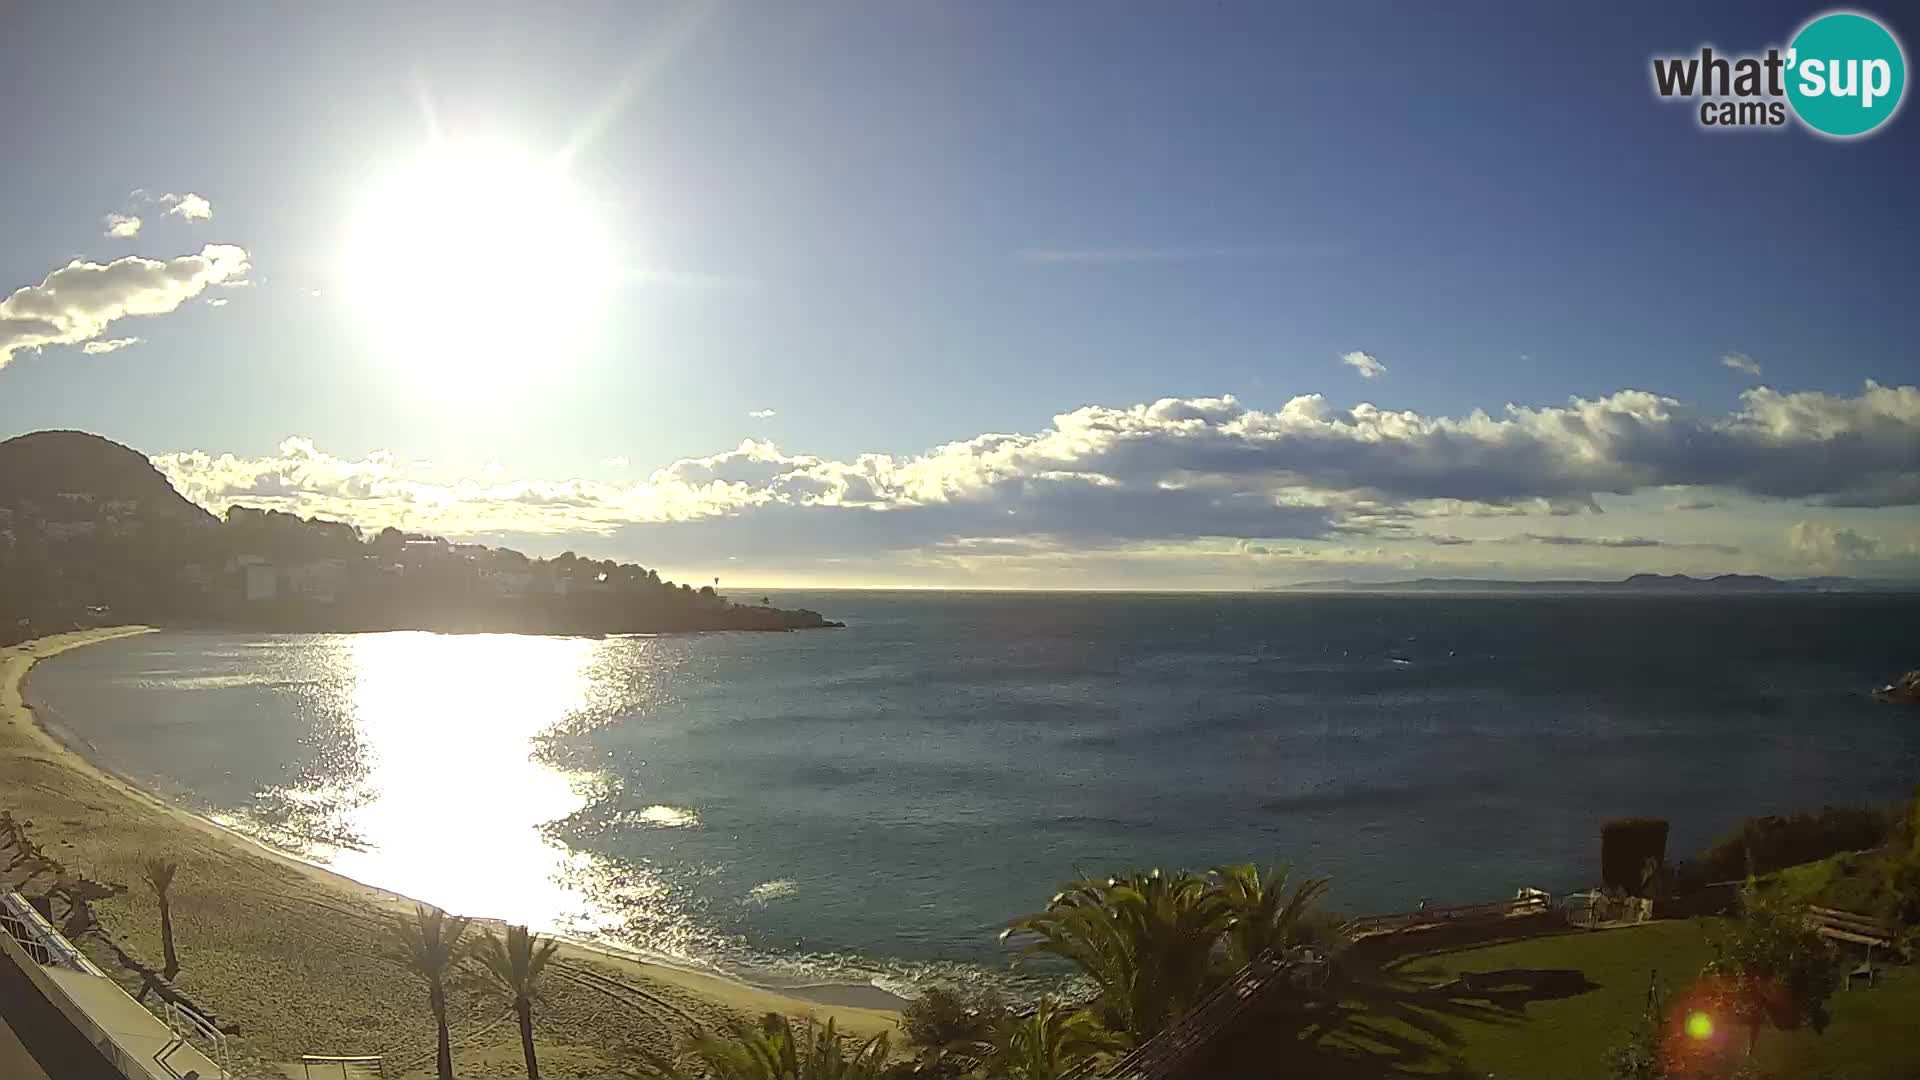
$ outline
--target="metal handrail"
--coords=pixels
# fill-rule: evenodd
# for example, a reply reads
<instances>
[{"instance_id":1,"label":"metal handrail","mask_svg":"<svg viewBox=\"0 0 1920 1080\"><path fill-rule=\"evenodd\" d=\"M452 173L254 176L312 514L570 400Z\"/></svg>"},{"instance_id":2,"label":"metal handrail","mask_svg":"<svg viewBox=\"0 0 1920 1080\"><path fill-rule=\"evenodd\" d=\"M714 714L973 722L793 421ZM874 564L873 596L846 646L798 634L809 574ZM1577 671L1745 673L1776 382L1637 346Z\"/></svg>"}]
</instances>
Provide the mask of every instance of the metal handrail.
<instances>
[{"instance_id":1,"label":"metal handrail","mask_svg":"<svg viewBox=\"0 0 1920 1080\"><path fill-rule=\"evenodd\" d=\"M1552 898L1538 895L1529 895L1509 900L1480 904L1429 908L1418 910L1356 917L1341 927L1345 934L1351 937L1425 924L1452 922L1480 918L1508 917L1552 910Z\"/></svg>"},{"instance_id":2,"label":"metal handrail","mask_svg":"<svg viewBox=\"0 0 1920 1080\"><path fill-rule=\"evenodd\" d=\"M36 962L44 966L60 967L92 975L104 974L62 935L57 932L23 896L15 891L0 895L0 928L4 928Z\"/></svg>"},{"instance_id":3,"label":"metal handrail","mask_svg":"<svg viewBox=\"0 0 1920 1080\"><path fill-rule=\"evenodd\" d=\"M189 1006L163 999L163 1019L182 1044L192 1042L196 1037L205 1041L212 1052L209 1056L221 1071L223 1079L231 1074L230 1061L225 1035L207 1019Z\"/></svg>"}]
</instances>

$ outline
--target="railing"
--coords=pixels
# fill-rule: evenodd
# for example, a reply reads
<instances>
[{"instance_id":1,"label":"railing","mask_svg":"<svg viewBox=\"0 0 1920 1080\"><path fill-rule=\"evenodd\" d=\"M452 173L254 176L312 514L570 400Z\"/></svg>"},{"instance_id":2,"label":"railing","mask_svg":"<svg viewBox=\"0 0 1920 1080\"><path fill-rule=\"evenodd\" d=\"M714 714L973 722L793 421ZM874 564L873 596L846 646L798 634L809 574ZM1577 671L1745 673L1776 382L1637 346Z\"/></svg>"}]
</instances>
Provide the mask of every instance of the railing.
<instances>
[{"instance_id":1,"label":"railing","mask_svg":"<svg viewBox=\"0 0 1920 1080\"><path fill-rule=\"evenodd\" d=\"M1350 939L1406 929L1410 927L1486 919L1487 920L1542 913L1552 910L1553 904L1551 896L1537 890L1524 890L1522 895L1510 900L1483 904L1423 908L1412 911L1358 917L1343 925L1342 931Z\"/></svg>"},{"instance_id":2,"label":"railing","mask_svg":"<svg viewBox=\"0 0 1920 1080\"><path fill-rule=\"evenodd\" d=\"M162 999L161 1018L176 1037L153 1056L154 1060L170 1074L177 1077L181 1075L166 1060L184 1045L192 1044L220 1069L223 1079L231 1074L230 1058L225 1037L211 1022L190 1007Z\"/></svg>"},{"instance_id":3,"label":"railing","mask_svg":"<svg viewBox=\"0 0 1920 1080\"><path fill-rule=\"evenodd\" d=\"M44 966L59 967L92 975L104 974L61 935L18 892L9 892L0 897L0 929L4 929L34 961Z\"/></svg>"},{"instance_id":4,"label":"railing","mask_svg":"<svg viewBox=\"0 0 1920 1080\"><path fill-rule=\"evenodd\" d=\"M358 1078L385 1078L384 1060L382 1055L358 1056L338 1056L304 1055L301 1060L306 1080L313 1080L317 1076L322 1080L334 1075L335 1068L341 1080L354 1080ZM317 1066L322 1070L317 1074L313 1071Z\"/></svg>"}]
</instances>

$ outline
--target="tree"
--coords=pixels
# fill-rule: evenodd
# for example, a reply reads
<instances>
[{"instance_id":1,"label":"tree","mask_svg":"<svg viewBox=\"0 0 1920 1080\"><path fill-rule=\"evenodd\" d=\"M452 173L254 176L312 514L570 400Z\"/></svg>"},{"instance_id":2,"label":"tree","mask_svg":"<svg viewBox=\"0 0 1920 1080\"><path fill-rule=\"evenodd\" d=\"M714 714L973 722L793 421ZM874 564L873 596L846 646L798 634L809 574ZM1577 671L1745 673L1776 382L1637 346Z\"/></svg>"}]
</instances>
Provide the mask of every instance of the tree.
<instances>
[{"instance_id":1,"label":"tree","mask_svg":"<svg viewBox=\"0 0 1920 1080\"><path fill-rule=\"evenodd\" d=\"M1630 895L1645 895L1644 888L1657 880L1658 867L1664 866L1670 824L1663 819L1630 818L1606 821L1602 826L1602 881L1608 887ZM1655 864L1656 870L1649 871L1648 862Z\"/></svg>"},{"instance_id":2,"label":"tree","mask_svg":"<svg viewBox=\"0 0 1920 1080\"><path fill-rule=\"evenodd\" d=\"M430 1006L436 1023L437 1047L437 1077L441 1080L453 1080L450 1041L447 1018L446 977L463 955L462 939L470 921L467 917L447 915L441 908L416 903L412 917L398 916L392 930L401 948L399 960L428 984Z\"/></svg>"},{"instance_id":3,"label":"tree","mask_svg":"<svg viewBox=\"0 0 1920 1080\"><path fill-rule=\"evenodd\" d=\"M1062 1005L1051 998L1043 998L1029 1017L1004 1019L984 1052L988 1074L998 1080L1057 1080L1096 1054L1120 1049L1124 1040L1103 1028L1091 1013Z\"/></svg>"},{"instance_id":4,"label":"tree","mask_svg":"<svg viewBox=\"0 0 1920 1080\"><path fill-rule=\"evenodd\" d=\"M1825 1003L1838 986L1840 970L1835 950L1807 923L1804 908L1763 895L1750 879L1741 900L1741 912L1730 935L1709 942L1715 955L1702 970L1703 994L1718 1012L1740 1023L1748 1032L1746 1051L1751 1056L1762 1025L1784 1030L1808 1026L1821 1032L1829 1021Z\"/></svg>"},{"instance_id":5,"label":"tree","mask_svg":"<svg viewBox=\"0 0 1920 1080\"><path fill-rule=\"evenodd\" d=\"M178 973L179 969L170 910L170 889L178 869L177 863L157 857L146 859L143 869L144 878L156 896L159 908L163 956L163 977L171 981Z\"/></svg>"},{"instance_id":6,"label":"tree","mask_svg":"<svg viewBox=\"0 0 1920 1080\"><path fill-rule=\"evenodd\" d=\"M1227 936L1229 961L1237 970L1271 949L1282 949L1303 943L1311 930L1306 918L1329 885L1325 878L1303 880L1288 894L1289 867L1277 866L1263 878L1255 864L1245 863L1217 867L1213 872L1219 890L1231 910L1233 920Z\"/></svg>"},{"instance_id":7,"label":"tree","mask_svg":"<svg viewBox=\"0 0 1920 1080\"><path fill-rule=\"evenodd\" d=\"M1915 797L1905 807L1905 813L1897 819L1881 862L1884 890L1888 896L1888 912L1898 920L1910 926L1920 925L1920 791L1916 791Z\"/></svg>"},{"instance_id":8,"label":"tree","mask_svg":"<svg viewBox=\"0 0 1920 1080\"><path fill-rule=\"evenodd\" d=\"M475 943L473 954L484 976L483 984L490 992L511 1004L518 1020L528 1080L538 1080L539 1076L532 1032L532 1003L539 995L539 987L545 969L558 947L556 940L531 934L525 925L507 927L505 937L489 931Z\"/></svg>"},{"instance_id":9,"label":"tree","mask_svg":"<svg viewBox=\"0 0 1920 1080\"><path fill-rule=\"evenodd\" d=\"M797 1030L789 1019L776 1013L767 1013L758 1025L734 1024L730 1037L700 1035L690 1041L686 1055L698 1063L698 1072L688 1072L675 1063L655 1061L646 1065L646 1071L658 1080L692 1080L696 1075L711 1080L880 1080L887 1068L888 1040L884 1032L856 1045L837 1033L832 1019L821 1029L810 1018Z\"/></svg>"},{"instance_id":10,"label":"tree","mask_svg":"<svg viewBox=\"0 0 1920 1080\"><path fill-rule=\"evenodd\" d=\"M1033 938L1022 950L1025 955L1052 955L1077 965L1101 989L1098 1005L1104 1024L1141 1042L1157 1034L1194 1007L1219 982L1214 959L1217 944L1233 923L1233 911L1223 895L1204 879L1184 872L1164 876L1157 870L1123 879L1079 880L1055 896L1044 911L1014 920L1002 935L1004 941L1018 934Z\"/></svg>"}]
</instances>

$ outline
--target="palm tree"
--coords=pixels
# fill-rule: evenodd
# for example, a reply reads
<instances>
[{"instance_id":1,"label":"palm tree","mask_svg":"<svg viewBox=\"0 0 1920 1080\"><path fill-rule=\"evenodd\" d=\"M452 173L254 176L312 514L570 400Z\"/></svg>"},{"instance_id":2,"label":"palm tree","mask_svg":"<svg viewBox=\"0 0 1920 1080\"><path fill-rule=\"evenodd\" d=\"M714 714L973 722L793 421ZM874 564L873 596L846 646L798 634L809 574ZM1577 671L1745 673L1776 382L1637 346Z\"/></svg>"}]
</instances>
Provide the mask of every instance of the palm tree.
<instances>
[{"instance_id":1,"label":"palm tree","mask_svg":"<svg viewBox=\"0 0 1920 1080\"><path fill-rule=\"evenodd\" d=\"M1124 1040L1101 1027L1092 1013L1063 1006L1051 998L1043 998L1030 1016L1005 1021L996 1032L992 1041L983 1048L989 1075L999 1080L1057 1080L1096 1054L1118 1049Z\"/></svg>"},{"instance_id":2,"label":"palm tree","mask_svg":"<svg viewBox=\"0 0 1920 1080\"><path fill-rule=\"evenodd\" d=\"M467 917L449 915L440 908L416 903L413 917L399 916L394 923L394 934L401 947L401 961L428 984L429 1002L437 1027L437 1075L440 1080L453 1080L445 987L447 975L463 955L461 940L470 921Z\"/></svg>"},{"instance_id":3,"label":"palm tree","mask_svg":"<svg viewBox=\"0 0 1920 1080\"><path fill-rule=\"evenodd\" d=\"M156 857L147 859L144 864L144 878L156 896L159 908L163 954L163 977L170 981L178 974L179 964L176 952L170 910L170 889L179 868L175 862Z\"/></svg>"},{"instance_id":4,"label":"palm tree","mask_svg":"<svg viewBox=\"0 0 1920 1080\"><path fill-rule=\"evenodd\" d=\"M1156 870L1123 879L1079 880L1054 897L1045 911L1013 920L1001 938L1027 934L1034 939L1023 950L1026 955L1050 954L1075 964L1100 987L1102 1017L1108 1028L1140 1041L1154 1036L1191 1009L1219 982L1214 957L1220 938L1233 924L1233 912L1222 894L1203 878L1182 872L1166 877Z\"/></svg>"},{"instance_id":5,"label":"palm tree","mask_svg":"<svg viewBox=\"0 0 1920 1080\"><path fill-rule=\"evenodd\" d=\"M850 1048L849 1039L838 1034L831 1018L822 1029L809 1018L803 1028L796 1029L788 1018L776 1013L767 1013L758 1025L734 1024L730 1038L702 1035L690 1041L687 1056L699 1062L698 1073L687 1072L673 1063L653 1062L646 1069L657 1080L689 1080L696 1075L711 1080L880 1080L887 1068L888 1040L884 1032Z\"/></svg>"},{"instance_id":6,"label":"palm tree","mask_svg":"<svg viewBox=\"0 0 1920 1080\"><path fill-rule=\"evenodd\" d=\"M1303 943L1310 929L1304 921L1313 906L1328 888L1327 878L1307 879L1287 893L1289 867L1275 866L1264 878L1253 863L1243 863L1217 867L1213 872L1218 889L1233 913L1233 922L1227 937L1229 962L1238 970L1271 949L1281 949Z\"/></svg>"},{"instance_id":7,"label":"palm tree","mask_svg":"<svg viewBox=\"0 0 1920 1080\"><path fill-rule=\"evenodd\" d=\"M556 940L531 934L525 925L508 926L504 938L490 931L475 942L473 953L481 968L487 989L510 1002L518 1019L528 1080L539 1080L532 1026L532 1002L539 994L539 985L545 969L558 947Z\"/></svg>"}]
</instances>

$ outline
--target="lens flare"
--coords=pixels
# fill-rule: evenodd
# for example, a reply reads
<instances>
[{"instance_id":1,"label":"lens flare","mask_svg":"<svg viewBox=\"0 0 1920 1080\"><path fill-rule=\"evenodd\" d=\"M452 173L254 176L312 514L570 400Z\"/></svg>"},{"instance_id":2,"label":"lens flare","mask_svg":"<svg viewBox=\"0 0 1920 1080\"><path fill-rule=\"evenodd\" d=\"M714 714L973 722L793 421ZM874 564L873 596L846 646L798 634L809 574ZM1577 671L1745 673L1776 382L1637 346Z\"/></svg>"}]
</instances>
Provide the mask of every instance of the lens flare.
<instances>
[{"instance_id":1,"label":"lens flare","mask_svg":"<svg viewBox=\"0 0 1920 1080\"><path fill-rule=\"evenodd\" d=\"M1712 1038L1714 1031L1714 1027L1711 1017L1704 1012L1696 1011L1688 1015L1685 1022L1685 1029L1688 1036L1697 1041L1705 1041Z\"/></svg>"}]
</instances>

